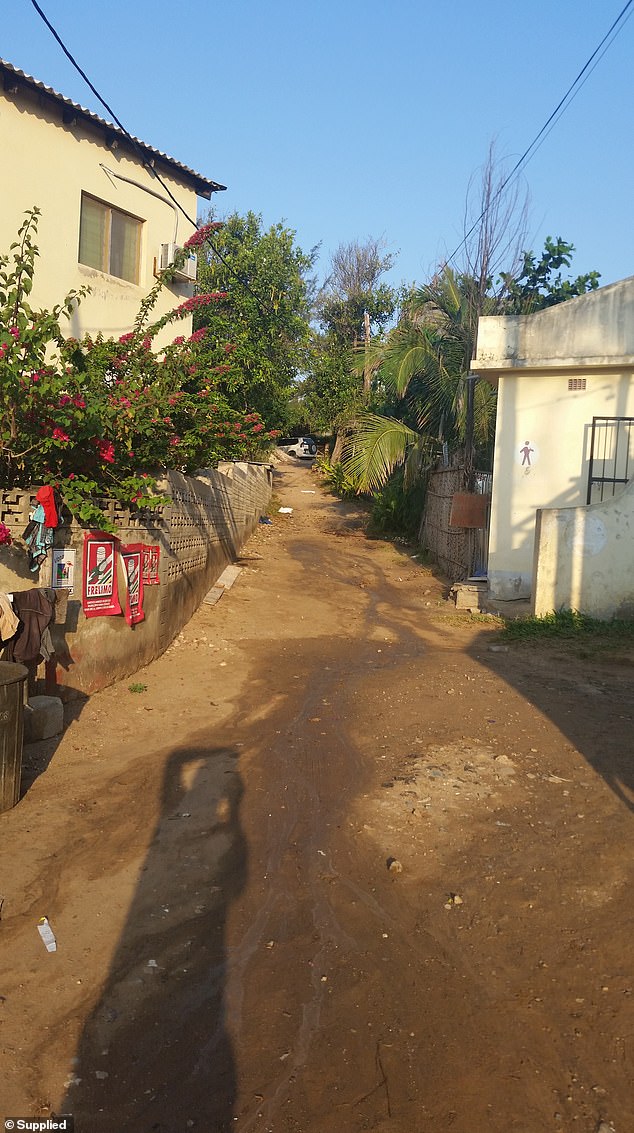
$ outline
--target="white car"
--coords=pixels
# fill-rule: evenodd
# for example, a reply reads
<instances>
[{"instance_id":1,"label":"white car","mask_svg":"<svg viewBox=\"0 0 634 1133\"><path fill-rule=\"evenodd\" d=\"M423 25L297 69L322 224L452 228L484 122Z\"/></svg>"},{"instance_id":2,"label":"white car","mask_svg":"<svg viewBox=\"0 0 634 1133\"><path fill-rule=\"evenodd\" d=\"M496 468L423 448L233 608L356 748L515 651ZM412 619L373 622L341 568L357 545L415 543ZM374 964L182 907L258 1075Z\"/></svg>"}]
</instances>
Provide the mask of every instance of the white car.
<instances>
[{"instance_id":1,"label":"white car","mask_svg":"<svg viewBox=\"0 0 634 1133\"><path fill-rule=\"evenodd\" d=\"M301 437L288 444L284 444L280 446L288 455L300 459L312 459L316 456L317 448L314 440L310 437Z\"/></svg>"}]
</instances>

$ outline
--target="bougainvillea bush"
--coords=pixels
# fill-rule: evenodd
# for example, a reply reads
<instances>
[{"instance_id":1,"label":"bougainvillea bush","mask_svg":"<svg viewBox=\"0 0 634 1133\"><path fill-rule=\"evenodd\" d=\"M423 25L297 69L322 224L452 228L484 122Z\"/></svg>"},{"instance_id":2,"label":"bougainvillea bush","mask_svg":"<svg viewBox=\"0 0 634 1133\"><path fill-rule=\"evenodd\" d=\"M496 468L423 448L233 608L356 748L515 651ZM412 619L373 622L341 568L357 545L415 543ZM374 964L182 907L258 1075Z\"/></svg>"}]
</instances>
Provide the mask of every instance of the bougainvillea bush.
<instances>
[{"instance_id":1,"label":"bougainvillea bush","mask_svg":"<svg viewBox=\"0 0 634 1133\"><path fill-rule=\"evenodd\" d=\"M81 340L63 338L59 321L69 316L86 291L72 292L50 311L35 311L29 303L38 252L35 242L39 210L30 210L8 255L0 257L0 488L47 483L58 487L67 506L82 523L105 526L106 521L98 499L104 496L138 508L156 506L156 479L169 469L191 472L225 460L254 458L275 440L257 413L237 413L218 392L219 382L230 372L233 344L227 341L210 341L206 328L186 337L177 333L168 348L154 349L157 331L200 309L229 302L226 292L195 295L155 322L150 317L161 288L173 278L168 268L142 303L133 331L117 340L86 336ZM207 234L199 229L190 242L200 248Z\"/></svg>"}]
</instances>

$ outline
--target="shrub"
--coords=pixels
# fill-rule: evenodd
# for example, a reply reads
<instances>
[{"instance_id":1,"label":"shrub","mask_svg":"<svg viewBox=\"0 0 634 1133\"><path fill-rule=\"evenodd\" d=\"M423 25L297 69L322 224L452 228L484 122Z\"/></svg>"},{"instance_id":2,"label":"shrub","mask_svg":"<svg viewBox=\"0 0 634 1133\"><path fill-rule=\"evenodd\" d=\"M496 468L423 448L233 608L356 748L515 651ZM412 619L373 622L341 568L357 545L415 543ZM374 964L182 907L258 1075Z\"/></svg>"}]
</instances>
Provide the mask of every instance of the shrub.
<instances>
[{"instance_id":1,"label":"shrub","mask_svg":"<svg viewBox=\"0 0 634 1133\"><path fill-rule=\"evenodd\" d=\"M0 256L0 487L45 483L56 486L76 519L93 526L108 526L98 498L107 497L137 508L157 506L156 480L166 469L189 472L227 460L252 458L272 443L276 434L268 431L258 413L236 412L219 393L216 385L231 369L232 343L207 341L206 329L175 338L167 349L152 348L157 331L208 305L229 302L226 292L195 295L152 324L150 316L162 287L173 277L173 268L164 272L141 305L133 330L118 340L86 336L81 341L61 336L60 319L69 316L89 289L74 290L50 311L35 311L29 303L38 252L35 240L40 212L36 207L28 212L8 255Z\"/></svg>"}]
</instances>

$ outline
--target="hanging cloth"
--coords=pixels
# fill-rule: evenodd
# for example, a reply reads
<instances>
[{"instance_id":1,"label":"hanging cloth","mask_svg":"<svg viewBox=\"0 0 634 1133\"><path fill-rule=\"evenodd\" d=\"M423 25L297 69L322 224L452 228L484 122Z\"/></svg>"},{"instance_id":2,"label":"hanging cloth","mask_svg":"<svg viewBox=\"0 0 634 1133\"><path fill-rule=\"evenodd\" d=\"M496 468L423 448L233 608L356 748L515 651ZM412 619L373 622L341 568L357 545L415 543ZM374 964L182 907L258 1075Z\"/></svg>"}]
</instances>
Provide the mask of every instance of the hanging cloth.
<instances>
[{"instance_id":1,"label":"hanging cloth","mask_svg":"<svg viewBox=\"0 0 634 1133\"><path fill-rule=\"evenodd\" d=\"M15 635L20 623L16 616L7 594L0 592L0 643L6 642Z\"/></svg>"},{"instance_id":2,"label":"hanging cloth","mask_svg":"<svg viewBox=\"0 0 634 1133\"><path fill-rule=\"evenodd\" d=\"M36 501L43 507L44 513L44 523L47 528L56 528L59 524L59 519L56 505L54 488L48 486L43 486L38 491L36 495Z\"/></svg>"},{"instance_id":3,"label":"hanging cloth","mask_svg":"<svg viewBox=\"0 0 634 1133\"><path fill-rule=\"evenodd\" d=\"M7 645L7 660L26 664L37 661L41 655L47 661L52 651L52 643L46 632L54 617L54 602L49 599L44 591L39 589L13 593L13 608L20 621L20 626L17 632Z\"/></svg>"},{"instance_id":4,"label":"hanging cloth","mask_svg":"<svg viewBox=\"0 0 634 1133\"><path fill-rule=\"evenodd\" d=\"M33 518L26 528L23 536L29 548L29 565L32 572L37 571L53 544L54 533L53 528L46 525L44 506L38 503L33 514Z\"/></svg>"}]
</instances>

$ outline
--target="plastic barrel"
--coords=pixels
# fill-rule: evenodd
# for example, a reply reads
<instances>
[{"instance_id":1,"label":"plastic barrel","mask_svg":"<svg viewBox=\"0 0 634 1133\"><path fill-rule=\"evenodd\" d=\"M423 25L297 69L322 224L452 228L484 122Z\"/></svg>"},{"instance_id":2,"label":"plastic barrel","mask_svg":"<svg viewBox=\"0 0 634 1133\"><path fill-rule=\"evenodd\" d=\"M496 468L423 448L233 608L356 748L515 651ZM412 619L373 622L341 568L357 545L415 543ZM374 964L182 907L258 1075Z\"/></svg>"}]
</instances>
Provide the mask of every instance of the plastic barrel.
<instances>
[{"instance_id":1,"label":"plastic barrel","mask_svg":"<svg viewBox=\"0 0 634 1133\"><path fill-rule=\"evenodd\" d=\"M18 802L20 791L23 737L23 714L24 684L28 676L27 668L19 664L0 661L0 813L10 809Z\"/></svg>"}]
</instances>

